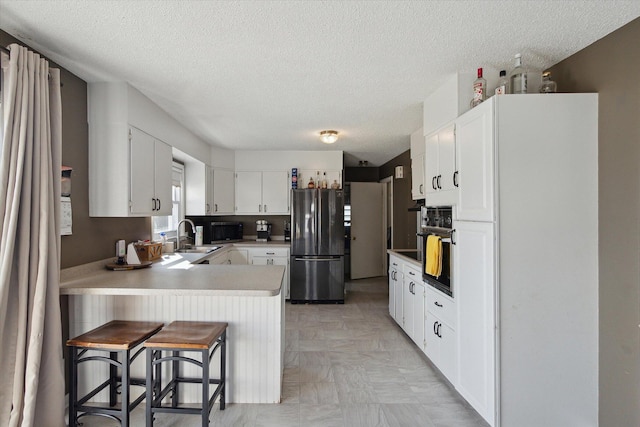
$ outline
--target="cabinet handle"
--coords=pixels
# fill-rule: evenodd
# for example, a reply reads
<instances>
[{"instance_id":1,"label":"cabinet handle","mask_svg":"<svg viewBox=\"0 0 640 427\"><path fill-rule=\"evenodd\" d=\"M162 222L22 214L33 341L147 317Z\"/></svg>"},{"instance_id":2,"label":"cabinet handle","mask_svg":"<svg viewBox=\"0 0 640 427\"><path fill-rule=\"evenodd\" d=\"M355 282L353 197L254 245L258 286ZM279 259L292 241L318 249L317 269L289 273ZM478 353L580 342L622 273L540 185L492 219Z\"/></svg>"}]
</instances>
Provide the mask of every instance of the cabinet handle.
<instances>
[{"instance_id":1,"label":"cabinet handle","mask_svg":"<svg viewBox=\"0 0 640 427\"><path fill-rule=\"evenodd\" d=\"M459 187L458 178L458 171L455 171L453 175L453 184L456 188Z\"/></svg>"},{"instance_id":2,"label":"cabinet handle","mask_svg":"<svg viewBox=\"0 0 640 427\"><path fill-rule=\"evenodd\" d=\"M450 236L451 242L452 245L456 245L457 243L456 239L454 237L456 234L456 229L452 229Z\"/></svg>"},{"instance_id":3,"label":"cabinet handle","mask_svg":"<svg viewBox=\"0 0 640 427\"><path fill-rule=\"evenodd\" d=\"M419 193L422 194L423 194L423 184L420 184L419 187Z\"/></svg>"},{"instance_id":4,"label":"cabinet handle","mask_svg":"<svg viewBox=\"0 0 640 427\"><path fill-rule=\"evenodd\" d=\"M267 206L265 203L264 207L264 211L266 214L267 210Z\"/></svg>"},{"instance_id":5,"label":"cabinet handle","mask_svg":"<svg viewBox=\"0 0 640 427\"><path fill-rule=\"evenodd\" d=\"M436 301L433 303L438 307L442 307L444 306Z\"/></svg>"},{"instance_id":6,"label":"cabinet handle","mask_svg":"<svg viewBox=\"0 0 640 427\"><path fill-rule=\"evenodd\" d=\"M217 212L218 212L218 205L216 204L214 204L214 211Z\"/></svg>"},{"instance_id":7,"label":"cabinet handle","mask_svg":"<svg viewBox=\"0 0 640 427\"><path fill-rule=\"evenodd\" d=\"M206 212L209 213L210 211L210 206L207 202L206 207Z\"/></svg>"},{"instance_id":8,"label":"cabinet handle","mask_svg":"<svg viewBox=\"0 0 640 427\"><path fill-rule=\"evenodd\" d=\"M157 211L158 210L159 212L161 209L161 199L157 199L158 205Z\"/></svg>"},{"instance_id":9,"label":"cabinet handle","mask_svg":"<svg viewBox=\"0 0 640 427\"><path fill-rule=\"evenodd\" d=\"M152 198L152 211L155 211L156 209L156 199L154 198Z\"/></svg>"},{"instance_id":10,"label":"cabinet handle","mask_svg":"<svg viewBox=\"0 0 640 427\"><path fill-rule=\"evenodd\" d=\"M262 206L263 205L259 204L259 212L262 212Z\"/></svg>"},{"instance_id":11,"label":"cabinet handle","mask_svg":"<svg viewBox=\"0 0 640 427\"><path fill-rule=\"evenodd\" d=\"M411 271L409 271L409 274L413 276L415 276L415 273Z\"/></svg>"},{"instance_id":12,"label":"cabinet handle","mask_svg":"<svg viewBox=\"0 0 640 427\"><path fill-rule=\"evenodd\" d=\"M438 337L442 338L442 336L440 330L440 329L442 325L441 323L438 323L437 332Z\"/></svg>"},{"instance_id":13,"label":"cabinet handle","mask_svg":"<svg viewBox=\"0 0 640 427\"><path fill-rule=\"evenodd\" d=\"M436 183L435 185L436 177L435 175L433 178L432 176L432 188L435 190L437 190Z\"/></svg>"},{"instance_id":14,"label":"cabinet handle","mask_svg":"<svg viewBox=\"0 0 640 427\"><path fill-rule=\"evenodd\" d=\"M441 180L441 175L438 175L436 180L437 186L438 189L442 189L440 182Z\"/></svg>"},{"instance_id":15,"label":"cabinet handle","mask_svg":"<svg viewBox=\"0 0 640 427\"><path fill-rule=\"evenodd\" d=\"M438 321L434 322L433 327L433 331L436 336L438 335L437 328L437 326L438 322L436 322Z\"/></svg>"}]
</instances>

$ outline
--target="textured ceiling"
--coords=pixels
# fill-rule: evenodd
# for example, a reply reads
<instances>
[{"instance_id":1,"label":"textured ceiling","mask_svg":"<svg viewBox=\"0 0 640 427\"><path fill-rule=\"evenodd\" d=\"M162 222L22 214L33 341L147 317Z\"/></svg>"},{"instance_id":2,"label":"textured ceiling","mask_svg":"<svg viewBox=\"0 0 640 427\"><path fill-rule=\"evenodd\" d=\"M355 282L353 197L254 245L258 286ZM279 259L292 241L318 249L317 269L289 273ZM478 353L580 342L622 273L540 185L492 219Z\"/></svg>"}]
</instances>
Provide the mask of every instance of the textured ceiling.
<instances>
[{"instance_id":1,"label":"textured ceiling","mask_svg":"<svg viewBox=\"0 0 640 427\"><path fill-rule=\"evenodd\" d=\"M213 145L236 150L345 150L348 166L366 159L370 165L380 165L409 148L409 135L422 125L422 101L453 72L473 72L479 66L495 70L510 68L514 53L521 52L526 65L538 72L573 54L640 15L640 1L224 1L0 1L0 28L25 42L88 82L106 80L128 81L200 137ZM324 129L337 129L341 137L332 147L320 143L317 132Z\"/></svg>"}]
</instances>

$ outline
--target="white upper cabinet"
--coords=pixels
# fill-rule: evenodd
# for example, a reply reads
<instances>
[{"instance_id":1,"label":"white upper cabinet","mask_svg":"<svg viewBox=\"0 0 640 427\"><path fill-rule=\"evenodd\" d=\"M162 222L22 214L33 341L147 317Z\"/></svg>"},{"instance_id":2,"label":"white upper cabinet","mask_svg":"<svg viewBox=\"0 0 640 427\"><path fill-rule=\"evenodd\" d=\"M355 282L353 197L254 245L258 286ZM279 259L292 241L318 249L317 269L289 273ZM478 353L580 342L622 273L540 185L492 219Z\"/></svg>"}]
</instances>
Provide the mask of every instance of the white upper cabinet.
<instances>
[{"instance_id":1,"label":"white upper cabinet","mask_svg":"<svg viewBox=\"0 0 640 427\"><path fill-rule=\"evenodd\" d=\"M425 203L432 206L443 205L454 205L457 200L457 189L458 179L456 165L456 133L454 124L451 124L426 137L425 152L424 174L425 178Z\"/></svg>"},{"instance_id":2,"label":"white upper cabinet","mask_svg":"<svg viewBox=\"0 0 640 427\"><path fill-rule=\"evenodd\" d=\"M131 169L130 174L131 178L130 185L130 214L135 215L169 215L172 211L172 199L171 195L172 177L171 173L172 167L172 152L170 146L133 127L130 130L130 165Z\"/></svg>"},{"instance_id":3,"label":"white upper cabinet","mask_svg":"<svg viewBox=\"0 0 640 427\"><path fill-rule=\"evenodd\" d=\"M173 144L179 149L188 149L192 156L203 159L210 157L210 147L183 127L179 123L138 91L124 82L98 82L88 84L89 164L89 215L95 217L118 217L168 215L172 210L172 199L171 194L172 176Z\"/></svg>"},{"instance_id":4,"label":"white upper cabinet","mask_svg":"<svg viewBox=\"0 0 640 427\"><path fill-rule=\"evenodd\" d=\"M412 200L424 199L426 194L425 181L425 175L424 171L425 165L425 159L424 155L425 151L425 139L422 128L421 128L411 134L411 152L410 150L411 160L412 188Z\"/></svg>"},{"instance_id":5,"label":"white upper cabinet","mask_svg":"<svg viewBox=\"0 0 640 427\"><path fill-rule=\"evenodd\" d=\"M458 196L457 215L457 220L494 221L494 182L493 178L494 162L494 115L493 111L494 99L489 99L462 116L456 122L457 153L456 151L458 171L457 182L460 188Z\"/></svg>"},{"instance_id":6,"label":"white upper cabinet","mask_svg":"<svg viewBox=\"0 0 640 427\"><path fill-rule=\"evenodd\" d=\"M285 214L289 214L289 196L290 176L287 171L238 171L236 174L236 185L235 185L236 197L235 214L262 214L269 215L276 214L280 215Z\"/></svg>"},{"instance_id":7,"label":"white upper cabinet","mask_svg":"<svg viewBox=\"0 0 640 427\"><path fill-rule=\"evenodd\" d=\"M234 213L234 190L235 186L234 171L223 169L213 169L213 215L228 215Z\"/></svg>"}]
</instances>

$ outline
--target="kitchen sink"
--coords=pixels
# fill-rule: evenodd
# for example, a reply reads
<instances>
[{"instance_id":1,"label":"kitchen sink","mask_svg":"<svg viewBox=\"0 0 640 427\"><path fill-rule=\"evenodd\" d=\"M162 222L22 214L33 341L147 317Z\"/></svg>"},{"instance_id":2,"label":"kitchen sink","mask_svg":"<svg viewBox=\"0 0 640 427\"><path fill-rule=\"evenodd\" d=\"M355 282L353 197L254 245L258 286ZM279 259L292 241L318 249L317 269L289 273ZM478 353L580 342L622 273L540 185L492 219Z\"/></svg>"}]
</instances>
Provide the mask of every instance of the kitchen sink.
<instances>
[{"instance_id":1,"label":"kitchen sink","mask_svg":"<svg viewBox=\"0 0 640 427\"><path fill-rule=\"evenodd\" d=\"M194 247L184 248L174 251L177 253L200 253L207 254L212 252L220 248L220 246L196 246Z\"/></svg>"}]
</instances>

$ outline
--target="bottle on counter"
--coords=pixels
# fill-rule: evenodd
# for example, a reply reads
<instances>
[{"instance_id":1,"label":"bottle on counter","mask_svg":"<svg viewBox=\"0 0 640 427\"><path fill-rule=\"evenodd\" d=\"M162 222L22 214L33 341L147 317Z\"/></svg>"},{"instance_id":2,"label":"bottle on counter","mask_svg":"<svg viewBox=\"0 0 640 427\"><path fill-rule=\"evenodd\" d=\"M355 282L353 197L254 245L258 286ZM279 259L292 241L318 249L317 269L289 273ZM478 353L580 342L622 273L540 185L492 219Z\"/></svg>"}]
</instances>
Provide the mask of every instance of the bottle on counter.
<instances>
[{"instance_id":1,"label":"bottle on counter","mask_svg":"<svg viewBox=\"0 0 640 427\"><path fill-rule=\"evenodd\" d=\"M550 71L545 71L542 75L542 84L541 84L539 92L542 93L553 93L557 92L557 85L555 81L551 80L551 75Z\"/></svg>"},{"instance_id":2,"label":"bottle on counter","mask_svg":"<svg viewBox=\"0 0 640 427\"><path fill-rule=\"evenodd\" d=\"M477 78L473 84L473 97L471 103L472 108L478 105L486 99L486 79L483 78L483 68L477 68Z\"/></svg>"},{"instance_id":3,"label":"bottle on counter","mask_svg":"<svg viewBox=\"0 0 640 427\"><path fill-rule=\"evenodd\" d=\"M515 55L515 65L513 69L510 74L509 83L510 93L515 94L527 94L527 70L523 67L522 63L521 54L519 53Z\"/></svg>"},{"instance_id":4,"label":"bottle on counter","mask_svg":"<svg viewBox=\"0 0 640 427\"><path fill-rule=\"evenodd\" d=\"M495 90L495 95L503 95L509 93L509 81L506 75L506 70L501 70L499 73L499 81L497 86Z\"/></svg>"}]
</instances>

